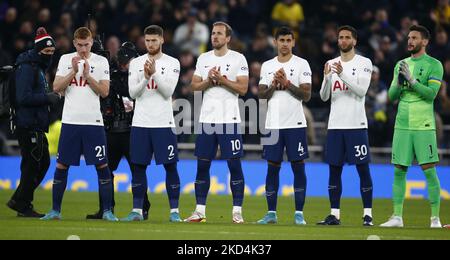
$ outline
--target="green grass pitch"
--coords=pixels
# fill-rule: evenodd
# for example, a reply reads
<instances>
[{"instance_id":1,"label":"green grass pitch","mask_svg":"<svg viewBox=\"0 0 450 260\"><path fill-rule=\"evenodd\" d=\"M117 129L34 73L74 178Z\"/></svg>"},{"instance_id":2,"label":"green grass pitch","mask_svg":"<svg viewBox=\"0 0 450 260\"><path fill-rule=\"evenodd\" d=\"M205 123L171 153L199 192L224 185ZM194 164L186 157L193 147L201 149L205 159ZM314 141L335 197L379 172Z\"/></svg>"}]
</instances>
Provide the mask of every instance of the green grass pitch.
<instances>
[{"instance_id":1,"label":"green grass pitch","mask_svg":"<svg viewBox=\"0 0 450 260\"><path fill-rule=\"evenodd\" d=\"M410 200L405 203L405 229L398 229L366 228L362 227L362 208L360 199L343 199L341 214L343 225L339 227L319 227L314 224L323 219L329 212L329 204L327 198L308 198L305 210L305 215L308 225L304 227L293 226L294 206L293 198L287 197L279 197L279 207L278 211L279 225L262 226L253 224L264 215L266 211L265 197L246 197L243 213L246 221L245 225L237 225L231 224L231 196L210 196L208 200L207 215L208 219L207 223L189 224L185 223L175 224L168 223L169 212L167 197L163 195L150 194L152 205L149 221L138 223L108 223L100 221L87 221L83 219L87 213L93 213L97 208L97 193L77 193L67 192L64 199L63 208L63 222L44 222L37 220L27 220L16 218L14 213L4 206L13 191L0 191L0 239L65 240L71 235L79 236L82 240L101 239L114 239L203 240L324 240L332 239L365 240L371 235L378 236L383 240L412 239L423 239L428 240L439 239L450 240L450 230L446 229L438 230L429 229L430 222L429 218L430 210L428 202L424 200ZM375 200L374 205L375 224L379 225L388 219L392 212L391 200ZM116 194L117 204L116 211L118 218L124 217L130 212L132 200L130 194ZM49 210L51 206L51 192L43 191L37 191L35 201L35 208L42 212ZM191 195L182 195L180 209L182 217L187 217L195 207L195 198ZM450 201L443 201L441 214L443 222L450 222Z\"/></svg>"}]
</instances>

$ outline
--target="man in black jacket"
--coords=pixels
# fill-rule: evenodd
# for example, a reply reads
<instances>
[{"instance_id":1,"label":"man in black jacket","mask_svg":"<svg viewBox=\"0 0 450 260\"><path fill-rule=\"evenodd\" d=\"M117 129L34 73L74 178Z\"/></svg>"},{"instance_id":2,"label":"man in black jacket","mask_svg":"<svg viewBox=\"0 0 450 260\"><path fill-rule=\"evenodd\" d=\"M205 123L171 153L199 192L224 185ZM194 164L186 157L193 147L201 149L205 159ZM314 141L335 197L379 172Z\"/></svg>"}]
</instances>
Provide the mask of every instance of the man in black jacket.
<instances>
[{"instance_id":1,"label":"man in black jacket","mask_svg":"<svg viewBox=\"0 0 450 260\"><path fill-rule=\"evenodd\" d=\"M34 197L34 192L41 183L45 176L50 164L50 158L47 139L45 135L49 127L49 106L57 103L60 99L60 95L50 92L47 80L45 74L50 65L52 57L55 51L55 41L47 33L45 29L41 27L37 31L34 49L28 51L21 54L16 61L17 68L15 73L16 87L16 132L22 156L20 184L11 199L7 204L8 207L18 213L18 217L39 218L45 216L36 212L32 204Z\"/></svg>"}]
</instances>

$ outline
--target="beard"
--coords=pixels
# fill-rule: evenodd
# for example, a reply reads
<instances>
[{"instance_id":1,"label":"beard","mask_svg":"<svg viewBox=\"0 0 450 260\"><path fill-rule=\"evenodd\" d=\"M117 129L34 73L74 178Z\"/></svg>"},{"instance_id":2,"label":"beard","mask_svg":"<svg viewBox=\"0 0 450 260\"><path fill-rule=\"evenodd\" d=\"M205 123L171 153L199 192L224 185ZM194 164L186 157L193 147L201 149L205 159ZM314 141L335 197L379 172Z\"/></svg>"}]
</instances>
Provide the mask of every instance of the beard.
<instances>
[{"instance_id":1,"label":"beard","mask_svg":"<svg viewBox=\"0 0 450 260\"><path fill-rule=\"evenodd\" d=\"M152 56L154 56L160 53L161 51L161 46L160 46L155 50L148 50L148 54Z\"/></svg>"},{"instance_id":2,"label":"beard","mask_svg":"<svg viewBox=\"0 0 450 260\"><path fill-rule=\"evenodd\" d=\"M347 53L353 50L354 48L355 47L351 44L346 48L341 47L343 46L339 46L340 51L344 53Z\"/></svg>"},{"instance_id":3,"label":"beard","mask_svg":"<svg viewBox=\"0 0 450 260\"><path fill-rule=\"evenodd\" d=\"M223 48L226 44L224 43L225 44L218 43L214 44L213 42L213 47L215 50L219 50Z\"/></svg>"},{"instance_id":4,"label":"beard","mask_svg":"<svg viewBox=\"0 0 450 260\"><path fill-rule=\"evenodd\" d=\"M412 55L419 53L422 49L423 46L419 44L419 45L416 46L411 50L408 52Z\"/></svg>"}]
</instances>

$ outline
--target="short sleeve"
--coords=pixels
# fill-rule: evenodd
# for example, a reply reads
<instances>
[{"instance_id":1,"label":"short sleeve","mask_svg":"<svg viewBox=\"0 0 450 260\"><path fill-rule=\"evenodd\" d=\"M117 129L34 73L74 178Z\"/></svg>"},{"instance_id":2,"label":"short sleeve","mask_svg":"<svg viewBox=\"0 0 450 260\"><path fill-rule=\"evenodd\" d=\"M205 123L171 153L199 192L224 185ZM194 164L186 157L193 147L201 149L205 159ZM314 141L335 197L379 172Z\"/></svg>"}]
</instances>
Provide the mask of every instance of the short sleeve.
<instances>
[{"instance_id":1,"label":"short sleeve","mask_svg":"<svg viewBox=\"0 0 450 260\"><path fill-rule=\"evenodd\" d=\"M62 56L59 61L56 74L57 77L64 77L68 75L72 70L72 64L71 60L69 64L67 61L67 56Z\"/></svg>"},{"instance_id":2,"label":"short sleeve","mask_svg":"<svg viewBox=\"0 0 450 260\"><path fill-rule=\"evenodd\" d=\"M262 85L269 86L267 75L266 68L267 67L266 63L264 63L261 68L260 78L259 85Z\"/></svg>"},{"instance_id":3,"label":"short sleeve","mask_svg":"<svg viewBox=\"0 0 450 260\"><path fill-rule=\"evenodd\" d=\"M110 79L110 69L109 64L107 60L108 59L102 59L102 67L101 67L99 80L102 81L109 81Z\"/></svg>"},{"instance_id":4,"label":"short sleeve","mask_svg":"<svg viewBox=\"0 0 450 260\"><path fill-rule=\"evenodd\" d=\"M360 72L362 76L363 77L370 78L372 77L373 67L372 61L369 59L365 59L365 62L364 62Z\"/></svg>"},{"instance_id":5,"label":"short sleeve","mask_svg":"<svg viewBox=\"0 0 450 260\"><path fill-rule=\"evenodd\" d=\"M300 85L305 84L312 84L312 72L309 64L307 61L303 61L299 77L299 83Z\"/></svg>"},{"instance_id":6,"label":"short sleeve","mask_svg":"<svg viewBox=\"0 0 450 260\"><path fill-rule=\"evenodd\" d=\"M194 75L202 78L203 80L203 74L202 76L203 69L202 56L200 56L198 60L196 65L196 69L194 73Z\"/></svg>"},{"instance_id":7,"label":"short sleeve","mask_svg":"<svg viewBox=\"0 0 450 260\"><path fill-rule=\"evenodd\" d=\"M249 75L249 67L246 59L242 54L241 57L239 65L239 69L237 75L237 77L241 77L244 76L248 77Z\"/></svg>"}]
</instances>

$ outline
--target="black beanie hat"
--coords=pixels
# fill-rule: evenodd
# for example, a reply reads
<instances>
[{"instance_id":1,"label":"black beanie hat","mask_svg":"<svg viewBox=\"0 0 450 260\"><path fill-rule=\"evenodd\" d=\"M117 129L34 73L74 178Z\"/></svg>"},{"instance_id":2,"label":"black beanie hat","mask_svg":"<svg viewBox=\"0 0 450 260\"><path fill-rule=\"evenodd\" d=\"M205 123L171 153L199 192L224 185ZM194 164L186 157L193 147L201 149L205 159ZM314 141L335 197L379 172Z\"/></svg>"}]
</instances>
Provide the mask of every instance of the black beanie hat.
<instances>
[{"instance_id":1,"label":"black beanie hat","mask_svg":"<svg viewBox=\"0 0 450 260\"><path fill-rule=\"evenodd\" d=\"M44 49L50 47L56 47L56 44L54 40L47 32L45 28L41 27L39 28L38 28L36 32L35 45L34 49L39 53L40 52Z\"/></svg>"},{"instance_id":2,"label":"black beanie hat","mask_svg":"<svg viewBox=\"0 0 450 260\"><path fill-rule=\"evenodd\" d=\"M139 56L139 54L136 49L134 44L130 42L125 42L121 47L118 52L117 57L117 61L121 64L123 65L128 63L130 60Z\"/></svg>"}]
</instances>

